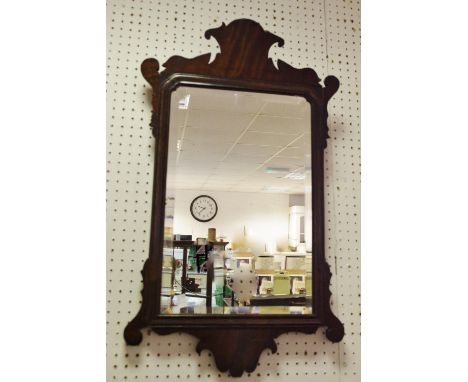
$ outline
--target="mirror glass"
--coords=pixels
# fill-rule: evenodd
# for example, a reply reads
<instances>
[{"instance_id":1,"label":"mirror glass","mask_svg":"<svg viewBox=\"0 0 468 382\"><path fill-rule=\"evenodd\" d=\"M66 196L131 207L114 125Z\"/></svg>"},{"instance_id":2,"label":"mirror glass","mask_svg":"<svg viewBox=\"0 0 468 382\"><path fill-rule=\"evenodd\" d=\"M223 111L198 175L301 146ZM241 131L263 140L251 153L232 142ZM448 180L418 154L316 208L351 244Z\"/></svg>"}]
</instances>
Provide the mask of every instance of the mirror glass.
<instances>
[{"instance_id":1,"label":"mirror glass","mask_svg":"<svg viewBox=\"0 0 468 382\"><path fill-rule=\"evenodd\" d=\"M171 106L167 177L161 299L161 313L165 315L229 315L233 314L254 315L270 314L275 315L312 314L312 218L311 195L311 106L303 97L191 87L180 87L171 94Z\"/></svg>"}]
</instances>

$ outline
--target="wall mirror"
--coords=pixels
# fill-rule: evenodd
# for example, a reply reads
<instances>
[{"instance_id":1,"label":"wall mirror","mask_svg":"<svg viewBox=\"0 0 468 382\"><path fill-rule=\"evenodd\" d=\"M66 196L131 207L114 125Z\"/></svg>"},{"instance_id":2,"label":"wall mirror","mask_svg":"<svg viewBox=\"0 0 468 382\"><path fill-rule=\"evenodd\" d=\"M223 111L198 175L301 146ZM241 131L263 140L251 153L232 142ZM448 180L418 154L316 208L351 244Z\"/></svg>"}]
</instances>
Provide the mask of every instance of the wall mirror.
<instances>
[{"instance_id":1,"label":"wall mirror","mask_svg":"<svg viewBox=\"0 0 468 382\"><path fill-rule=\"evenodd\" d=\"M167 174L161 298L161 315L189 314L231 315L236 314L312 314L312 214L305 216L304 210L311 211L311 158L310 105L303 97L251 92L181 86L171 94Z\"/></svg>"},{"instance_id":2,"label":"wall mirror","mask_svg":"<svg viewBox=\"0 0 468 382\"><path fill-rule=\"evenodd\" d=\"M324 237L323 156L327 137L327 102L340 86L334 76L326 77L323 87L314 69L296 69L279 59L276 67L267 54L273 44L283 45L284 41L251 20L241 19L206 32L204 37L217 39L221 51L211 63L209 54L191 58L172 56L161 73L157 59L146 59L142 65L143 75L153 88L151 124L156 141L153 200L149 255L142 272L144 284L141 309L125 330L124 336L128 345L138 345L142 339L141 329L147 327L159 334L185 332L199 338L197 352L207 349L213 353L218 368L236 377L254 370L262 351L267 348L276 351L275 337L289 331L313 333L321 326L327 327L326 336L335 343L344 337L344 327L330 309L330 270L325 260Z\"/></svg>"}]
</instances>

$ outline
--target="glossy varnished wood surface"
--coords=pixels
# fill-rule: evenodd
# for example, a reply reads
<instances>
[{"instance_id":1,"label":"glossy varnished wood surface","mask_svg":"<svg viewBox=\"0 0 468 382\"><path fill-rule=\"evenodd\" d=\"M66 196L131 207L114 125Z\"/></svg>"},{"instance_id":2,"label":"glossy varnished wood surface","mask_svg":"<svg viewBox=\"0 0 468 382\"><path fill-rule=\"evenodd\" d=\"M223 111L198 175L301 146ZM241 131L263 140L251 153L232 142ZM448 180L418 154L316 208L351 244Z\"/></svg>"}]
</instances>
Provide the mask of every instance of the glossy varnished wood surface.
<instances>
[{"instance_id":1,"label":"glossy varnished wood surface","mask_svg":"<svg viewBox=\"0 0 468 382\"><path fill-rule=\"evenodd\" d=\"M334 342L341 341L344 335L344 327L330 309L330 269L325 259L324 236L324 194L323 153L328 135L327 120L327 103L340 86L338 80L332 76L325 78L323 87L314 69L296 69L279 59L277 69L268 55L269 48L277 42L282 47L284 40L265 30L253 20L240 19L205 32L206 39L213 37L218 41L221 51L211 64L209 53L189 59L174 55L163 65L165 70L160 73L157 59L147 59L142 64L142 73L153 89L152 103L153 109L151 124L156 141L150 244L149 255L142 272L143 277L142 304L137 316L127 325L124 334L126 342L131 345L138 345L142 340L141 329L148 327L160 334L168 334L179 331L191 334L200 340L197 346L198 353L207 348L212 352L219 370L230 372L232 376L240 376L245 371L253 371L263 350L268 348L273 352L277 351L274 339L281 334L290 331L313 333L321 326L327 326L326 334L328 339ZM311 104L312 159L313 257L313 316L270 316L266 317L248 316L191 316L169 317L160 315L160 301L164 214L169 126L170 94L179 86L188 86L239 90L303 96Z\"/></svg>"}]
</instances>

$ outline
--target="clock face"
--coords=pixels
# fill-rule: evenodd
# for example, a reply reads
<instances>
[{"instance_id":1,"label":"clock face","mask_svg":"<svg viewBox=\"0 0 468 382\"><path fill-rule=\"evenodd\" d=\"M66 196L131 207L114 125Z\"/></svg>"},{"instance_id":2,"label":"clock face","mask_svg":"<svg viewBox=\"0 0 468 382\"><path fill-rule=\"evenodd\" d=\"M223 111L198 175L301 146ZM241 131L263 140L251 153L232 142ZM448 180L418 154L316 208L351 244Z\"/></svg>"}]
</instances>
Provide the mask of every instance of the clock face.
<instances>
[{"instance_id":1,"label":"clock face","mask_svg":"<svg viewBox=\"0 0 468 382\"><path fill-rule=\"evenodd\" d=\"M216 216L218 208L216 202L212 197L205 195L200 195L193 200L191 204L190 209L192 216L197 220L201 222L207 222L211 220Z\"/></svg>"}]
</instances>

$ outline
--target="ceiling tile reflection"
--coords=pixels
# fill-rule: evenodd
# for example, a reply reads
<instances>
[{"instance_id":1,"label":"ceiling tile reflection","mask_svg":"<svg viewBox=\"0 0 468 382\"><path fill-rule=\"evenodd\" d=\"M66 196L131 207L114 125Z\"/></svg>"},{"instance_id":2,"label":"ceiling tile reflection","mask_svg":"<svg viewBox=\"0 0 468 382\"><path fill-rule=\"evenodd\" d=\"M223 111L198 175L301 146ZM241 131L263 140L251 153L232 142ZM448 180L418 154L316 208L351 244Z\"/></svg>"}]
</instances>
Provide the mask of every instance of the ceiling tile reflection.
<instances>
[{"instance_id":1,"label":"ceiling tile reflection","mask_svg":"<svg viewBox=\"0 0 468 382\"><path fill-rule=\"evenodd\" d=\"M168 187L176 187L182 189L197 189L226 191L300 193L304 192L305 182L310 182L310 176L306 174L310 167L310 106L302 97L182 87L172 94L168 162Z\"/></svg>"}]
</instances>

